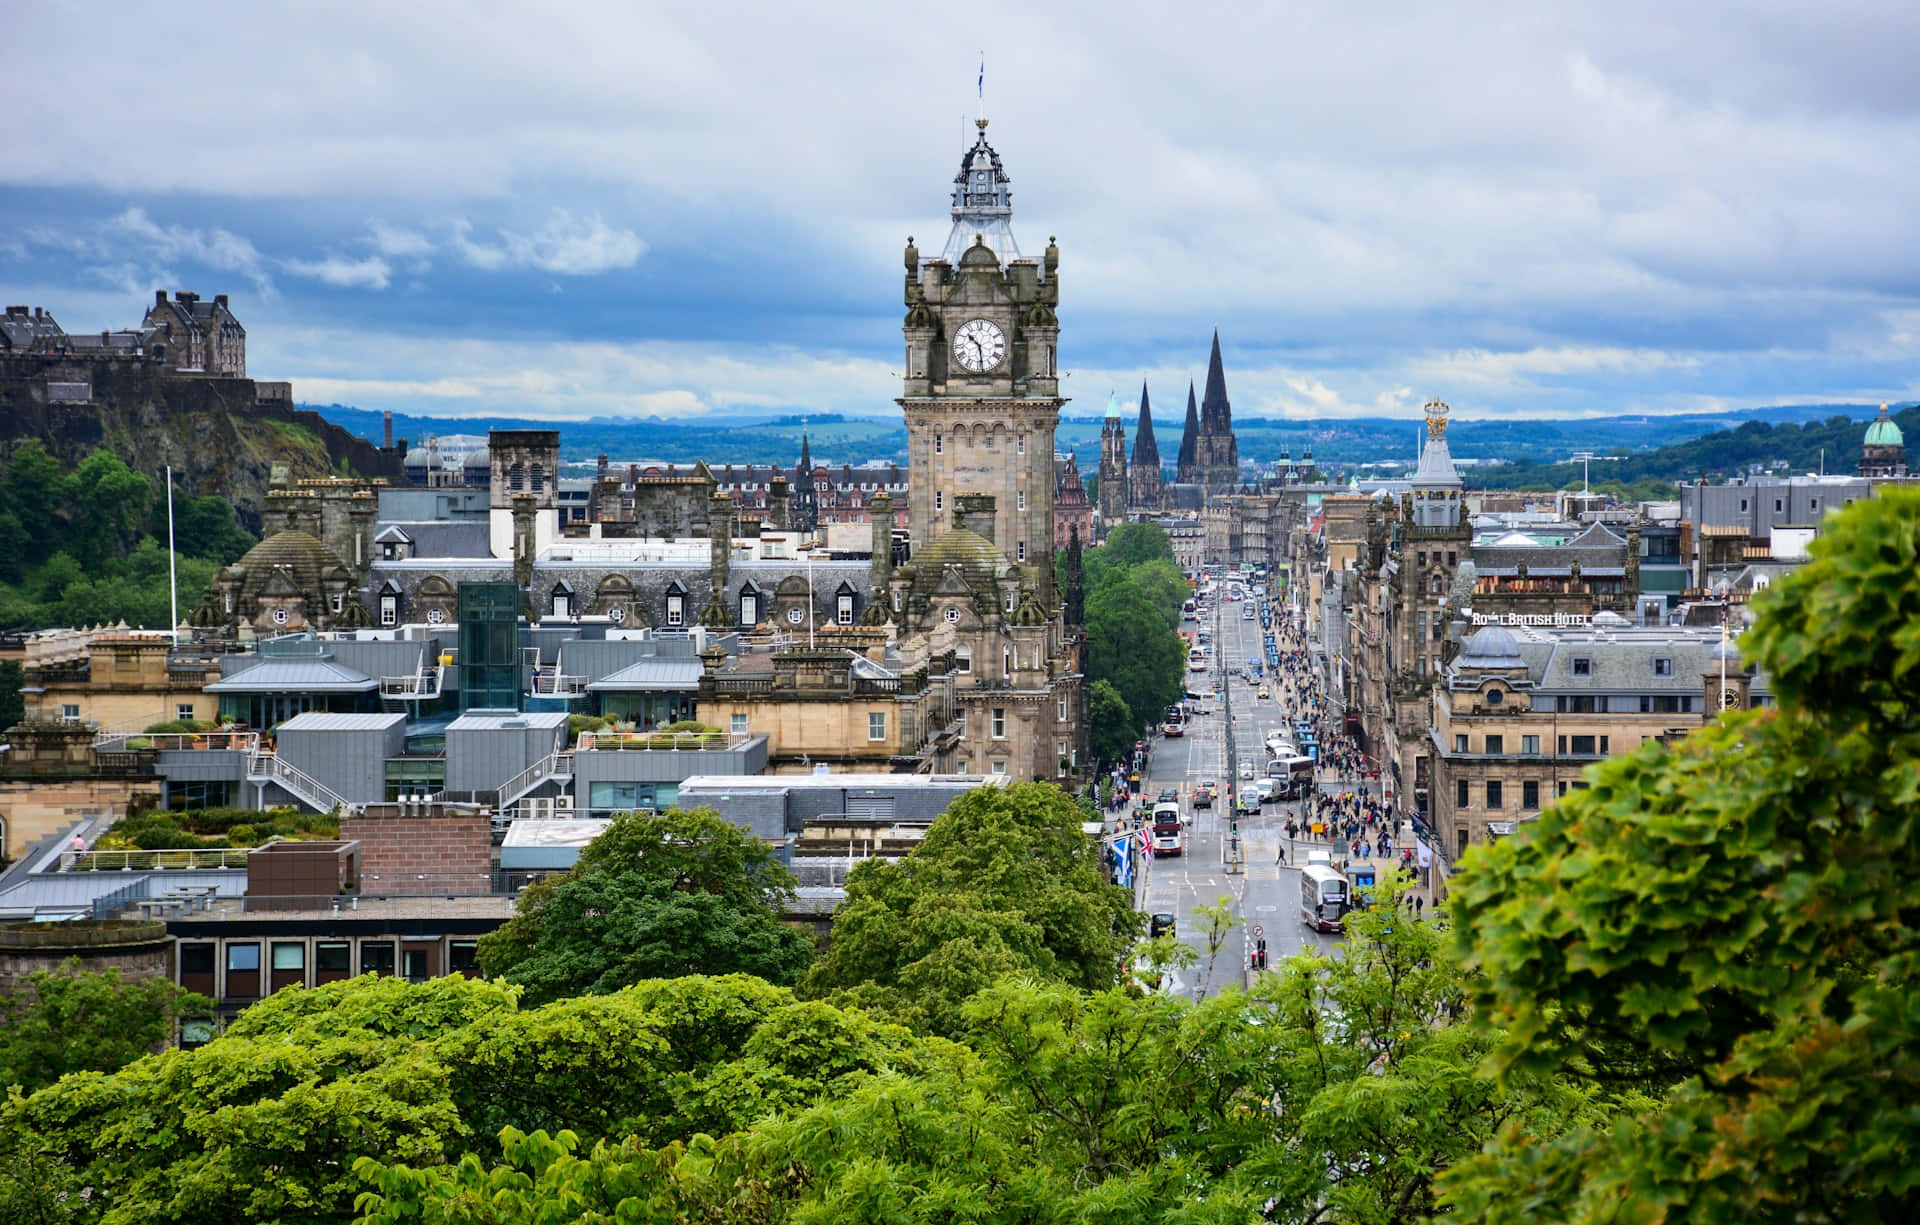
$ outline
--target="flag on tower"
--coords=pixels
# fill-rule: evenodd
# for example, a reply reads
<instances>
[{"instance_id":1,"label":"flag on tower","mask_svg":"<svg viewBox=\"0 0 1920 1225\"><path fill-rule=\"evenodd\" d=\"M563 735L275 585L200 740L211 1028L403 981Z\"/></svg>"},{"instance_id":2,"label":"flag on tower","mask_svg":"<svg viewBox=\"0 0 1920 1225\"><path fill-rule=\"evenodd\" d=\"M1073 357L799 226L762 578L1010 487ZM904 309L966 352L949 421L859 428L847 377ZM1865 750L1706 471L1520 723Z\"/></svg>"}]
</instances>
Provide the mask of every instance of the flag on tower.
<instances>
[{"instance_id":1,"label":"flag on tower","mask_svg":"<svg viewBox=\"0 0 1920 1225\"><path fill-rule=\"evenodd\" d=\"M982 56L979 72L979 77L977 85L977 93L979 98L983 101L984 95L984 56Z\"/></svg>"}]
</instances>

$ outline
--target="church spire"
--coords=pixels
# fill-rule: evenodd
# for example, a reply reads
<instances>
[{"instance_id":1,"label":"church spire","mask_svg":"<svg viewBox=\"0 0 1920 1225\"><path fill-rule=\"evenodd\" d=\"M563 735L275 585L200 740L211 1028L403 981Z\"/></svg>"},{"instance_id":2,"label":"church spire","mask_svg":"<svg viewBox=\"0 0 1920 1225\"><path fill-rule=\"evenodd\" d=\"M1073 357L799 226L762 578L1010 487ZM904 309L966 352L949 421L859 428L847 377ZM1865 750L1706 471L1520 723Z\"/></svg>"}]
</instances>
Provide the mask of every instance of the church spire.
<instances>
[{"instance_id":1,"label":"church spire","mask_svg":"<svg viewBox=\"0 0 1920 1225\"><path fill-rule=\"evenodd\" d=\"M1192 483L1200 479L1198 475L1198 446L1201 429L1198 403L1193 384L1190 380L1188 402L1183 436L1177 463L1177 480L1181 483Z\"/></svg>"},{"instance_id":2,"label":"church spire","mask_svg":"<svg viewBox=\"0 0 1920 1225\"><path fill-rule=\"evenodd\" d=\"M1208 433L1222 434L1230 432L1232 427L1230 406L1225 387L1224 372L1218 330L1214 332L1204 395L1201 406L1201 419Z\"/></svg>"},{"instance_id":3,"label":"church spire","mask_svg":"<svg viewBox=\"0 0 1920 1225\"><path fill-rule=\"evenodd\" d=\"M1139 407L1139 413L1130 466L1138 472L1151 471L1157 479L1161 464L1154 433L1147 384L1143 381Z\"/></svg>"}]
</instances>

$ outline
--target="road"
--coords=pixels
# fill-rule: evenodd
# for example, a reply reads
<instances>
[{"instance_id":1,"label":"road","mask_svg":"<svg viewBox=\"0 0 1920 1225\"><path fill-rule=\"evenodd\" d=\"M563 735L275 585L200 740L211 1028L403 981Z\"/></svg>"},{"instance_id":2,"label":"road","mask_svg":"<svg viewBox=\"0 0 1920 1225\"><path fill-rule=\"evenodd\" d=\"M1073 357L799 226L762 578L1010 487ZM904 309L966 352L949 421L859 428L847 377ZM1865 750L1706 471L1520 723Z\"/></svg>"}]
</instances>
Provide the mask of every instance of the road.
<instances>
[{"instance_id":1,"label":"road","mask_svg":"<svg viewBox=\"0 0 1920 1225\"><path fill-rule=\"evenodd\" d=\"M1178 788L1191 821L1185 854L1176 858L1157 858L1147 867L1142 907L1147 913L1170 911L1176 915L1178 936L1200 953L1199 963L1176 979L1175 989L1192 996L1242 982L1254 924L1263 928L1270 964L1308 947L1329 951L1339 938L1307 930L1299 921L1299 873L1276 862L1288 816L1298 805L1270 803L1238 824L1245 872L1229 872L1222 855L1231 828L1228 785L1240 786L1229 760L1253 761L1256 773L1264 769L1264 737L1271 728L1291 726L1292 716L1276 699L1263 700L1238 675L1244 664L1262 660L1262 631L1258 619L1242 619L1250 601L1227 603L1216 594L1209 613L1215 665L1205 673L1189 673L1189 688L1214 689L1217 695L1204 703L1210 713L1191 720L1184 737L1154 740L1145 795L1149 800L1163 789ZM1218 903L1224 897L1246 922L1232 930L1209 968L1207 940L1195 907ZM1191 792L1202 781L1220 784L1220 799L1212 809L1192 809Z\"/></svg>"}]
</instances>

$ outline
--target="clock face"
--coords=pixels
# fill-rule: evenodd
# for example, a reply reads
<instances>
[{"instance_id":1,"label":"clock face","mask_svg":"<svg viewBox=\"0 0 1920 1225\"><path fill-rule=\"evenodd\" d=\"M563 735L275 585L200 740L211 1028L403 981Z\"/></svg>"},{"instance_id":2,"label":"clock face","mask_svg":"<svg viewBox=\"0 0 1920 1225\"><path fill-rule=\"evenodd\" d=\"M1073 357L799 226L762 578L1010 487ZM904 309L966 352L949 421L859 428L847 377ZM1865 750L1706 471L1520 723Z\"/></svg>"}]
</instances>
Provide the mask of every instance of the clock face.
<instances>
[{"instance_id":1,"label":"clock face","mask_svg":"<svg viewBox=\"0 0 1920 1225\"><path fill-rule=\"evenodd\" d=\"M949 623L957 624L960 618L960 613L958 608L954 607L948 607L943 614L945 620Z\"/></svg>"},{"instance_id":2,"label":"clock face","mask_svg":"<svg viewBox=\"0 0 1920 1225\"><path fill-rule=\"evenodd\" d=\"M436 625L441 624L445 618L444 612L440 609L431 609L427 614L427 619L429 623Z\"/></svg>"},{"instance_id":3,"label":"clock face","mask_svg":"<svg viewBox=\"0 0 1920 1225\"><path fill-rule=\"evenodd\" d=\"M962 325L955 334L952 349L955 360L961 367L974 372L984 372L998 367L1006 354L1005 334L990 320L976 318Z\"/></svg>"},{"instance_id":4,"label":"clock face","mask_svg":"<svg viewBox=\"0 0 1920 1225\"><path fill-rule=\"evenodd\" d=\"M798 608L791 608L787 615L790 622L794 624L800 624L804 619L804 614L802 610Z\"/></svg>"},{"instance_id":5,"label":"clock face","mask_svg":"<svg viewBox=\"0 0 1920 1225\"><path fill-rule=\"evenodd\" d=\"M1739 698L1737 691L1732 689L1727 689L1721 694L1720 703L1723 710L1737 709Z\"/></svg>"}]
</instances>

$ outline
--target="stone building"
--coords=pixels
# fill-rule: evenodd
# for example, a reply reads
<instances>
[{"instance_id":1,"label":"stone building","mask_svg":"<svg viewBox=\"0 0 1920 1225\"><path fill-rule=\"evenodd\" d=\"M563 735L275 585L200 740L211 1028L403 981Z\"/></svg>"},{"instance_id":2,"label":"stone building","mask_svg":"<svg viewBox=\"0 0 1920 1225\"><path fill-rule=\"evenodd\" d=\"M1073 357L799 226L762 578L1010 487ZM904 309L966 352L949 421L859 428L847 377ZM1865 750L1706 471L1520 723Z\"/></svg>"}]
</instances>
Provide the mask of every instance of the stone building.
<instances>
[{"instance_id":1,"label":"stone building","mask_svg":"<svg viewBox=\"0 0 1920 1225\"><path fill-rule=\"evenodd\" d=\"M252 636L312 630L351 629L371 624L353 571L319 539L304 530L284 529L265 537L234 564L218 569L189 620L195 628Z\"/></svg>"},{"instance_id":2,"label":"stone building","mask_svg":"<svg viewBox=\"0 0 1920 1225\"><path fill-rule=\"evenodd\" d=\"M1128 491L1127 508L1135 513L1154 513L1168 508L1167 490L1155 436L1147 384L1143 380L1138 417L1131 458L1127 466Z\"/></svg>"},{"instance_id":3,"label":"stone building","mask_svg":"<svg viewBox=\"0 0 1920 1225\"><path fill-rule=\"evenodd\" d=\"M1226 390L1218 330L1213 337L1204 396L1196 406L1191 384L1186 429L1183 437L1177 479L1180 483L1198 485L1209 491L1230 490L1239 484L1239 459L1236 439L1232 431L1231 409Z\"/></svg>"},{"instance_id":4,"label":"stone building","mask_svg":"<svg viewBox=\"0 0 1920 1225\"><path fill-rule=\"evenodd\" d=\"M172 633L131 629L121 626L103 629L42 631L28 636L22 657L24 719L34 723L91 724L109 730L133 730L172 720L211 720L217 715L217 700L203 692L203 685L220 677L219 656L200 651L175 649Z\"/></svg>"},{"instance_id":5,"label":"stone building","mask_svg":"<svg viewBox=\"0 0 1920 1225\"><path fill-rule=\"evenodd\" d=\"M891 577L891 611L903 636L919 645L913 654L957 656L956 700L963 722L955 770L1060 779L1077 770L1085 754L1084 635L1068 622L1054 575L1054 439L1060 407L1058 355L1059 251L1051 240L1040 263L1022 257L1011 233L1011 183L987 138L984 118L975 144L964 154L952 196L952 228L941 256L923 261L911 238L905 251L905 380L900 400L909 436L911 558Z\"/></svg>"},{"instance_id":6,"label":"stone building","mask_svg":"<svg viewBox=\"0 0 1920 1225\"><path fill-rule=\"evenodd\" d=\"M1421 750L1432 760L1430 820L1450 857L1471 845L1504 836L1570 790L1587 786L1581 775L1588 766L1652 740L1673 740L1717 715L1723 702L1732 709L1764 701L1764 680L1748 673L1718 627L1639 627L1616 614L1603 612L1588 626L1569 628L1483 626L1467 637L1457 657L1431 685L1431 726ZM1720 684L1721 654L1728 654L1725 689Z\"/></svg>"},{"instance_id":7,"label":"stone building","mask_svg":"<svg viewBox=\"0 0 1920 1225\"><path fill-rule=\"evenodd\" d=\"M1880 405L1878 416L1866 429L1858 475L1872 479L1903 479L1909 475L1903 432L1890 418L1888 404L1884 402Z\"/></svg>"},{"instance_id":8,"label":"stone building","mask_svg":"<svg viewBox=\"0 0 1920 1225\"><path fill-rule=\"evenodd\" d=\"M1117 397L1110 393L1109 402L1101 433L1100 444L1098 495L1102 537L1116 525L1124 521L1132 504L1129 481L1124 429Z\"/></svg>"},{"instance_id":9,"label":"stone building","mask_svg":"<svg viewBox=\"0 0 1920 1225\"><path fill-rule=\"evenodd\" d=\"M142 320L140 331L151 333L150 345L164 344L166 364L178 373L199 372L219 377L246 378L246 331L231 311L227 294L216 294L211 301L203 301L197 293L178 291L170 300L164 291L156 291L155 301Z\"/></svg>"},{"instance_id":10,"label":"stone building","mask_svg":"<svg viewBox=\"0 0 1920 1225\"><path fill-rule=\"evenodd\" d=\"M1077 539L1084 544L1091 543L1093 536L1092 507L1074 455L1070 453L1055 460L1055 485L1054 498L1055 526L1052 545L1057 552L1067 550L1070 540Z\"/></svg>"}]
</instances>

